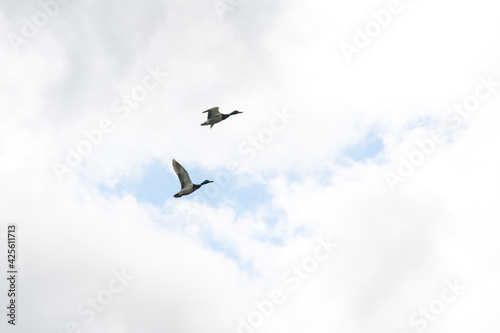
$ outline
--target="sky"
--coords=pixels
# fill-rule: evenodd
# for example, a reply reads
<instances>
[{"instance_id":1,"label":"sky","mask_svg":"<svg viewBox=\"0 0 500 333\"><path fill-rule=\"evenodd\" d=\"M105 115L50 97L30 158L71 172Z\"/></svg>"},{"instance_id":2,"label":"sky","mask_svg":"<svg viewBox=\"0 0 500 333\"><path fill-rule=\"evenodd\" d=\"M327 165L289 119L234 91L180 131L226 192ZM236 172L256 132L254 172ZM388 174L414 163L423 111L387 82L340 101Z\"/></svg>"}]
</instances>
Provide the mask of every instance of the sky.
<instances>
[{"instance_id":1,"label":"sky","mask_svg":"<svg viewBox=\"0 0 500 333\"><path fill-rule=\"evenodd\" d=\"M218 332L236 333L299 332L387 333L499 331L499 257L500 139L496 132L500 118L500 49L496 6L490 1L409 0L301 1L196 0L108 1L48 0L15 2L0 0L0 111L3 117L0 123L0 271L1 332L93 333ZM174 158L185 167L194 183L214 180L189 196L173 198L181 187L171 164ZM16 226L14 297L8 269L8 227ZM199 125L207 119L203 111L218 106L223 113L242 111L211 128Z\"/></svg>"}]
</instances>

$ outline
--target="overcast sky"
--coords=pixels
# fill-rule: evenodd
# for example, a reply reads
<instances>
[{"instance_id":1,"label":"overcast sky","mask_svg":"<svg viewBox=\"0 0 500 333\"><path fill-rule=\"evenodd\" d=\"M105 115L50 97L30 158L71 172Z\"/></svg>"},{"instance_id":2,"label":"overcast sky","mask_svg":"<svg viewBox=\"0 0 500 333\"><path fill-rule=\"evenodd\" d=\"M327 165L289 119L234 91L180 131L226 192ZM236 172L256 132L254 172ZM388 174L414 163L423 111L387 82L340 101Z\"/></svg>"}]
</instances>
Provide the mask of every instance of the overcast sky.
<instances>
[{"instance_id":1,"label":"overcast sky","mask_svg":"<svg viewBox=\"0 0 500 333\"><path fill-rule=\"evenodd\" d=\"M500 169L498 125L500 120L500 23L496 4L488 0L286 1L212 0L92 1L67 0L17 1L0 0L0 188L0 269L7 275L6 225L17 223L18 268L16 328L7 323L7 279L0 279L1 332L248 333L288 332L343 333L489 332L499 331L500 231ZM173 157L184 166L195 183L214 180L190 196L172 198L181 188L171 165ZM223 113L244 111L210 128L200 125L207 117L201 112L217 105Z\"/></svg>"}]
</instances>

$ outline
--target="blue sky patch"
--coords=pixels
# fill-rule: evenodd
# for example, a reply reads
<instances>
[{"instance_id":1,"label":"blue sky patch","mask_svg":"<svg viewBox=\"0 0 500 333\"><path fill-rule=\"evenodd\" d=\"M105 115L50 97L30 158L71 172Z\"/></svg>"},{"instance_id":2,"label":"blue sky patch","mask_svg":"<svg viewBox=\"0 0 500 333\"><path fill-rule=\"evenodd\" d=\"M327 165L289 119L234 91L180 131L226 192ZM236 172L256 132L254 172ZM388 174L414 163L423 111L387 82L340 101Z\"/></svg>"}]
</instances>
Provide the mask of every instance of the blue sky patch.
<instances>
[{"instance_id":1,"label":"blue sky patch","mask_svg":"<svg viewBox=\"0 0 500 333\"><path fill-rule=\"evenodd\" d=\"M167 198L172 196L179 191L180 185L177 176L166 171L166 166L159 162L155 162L147 166L143 173L143 177L137 180L133 180L125 178L121 179L114 187L110 188L103 184L99 184L99 190L103 193L121 196L125 193L128 193L134 196L138 202L151 204L156 206L161 207Z\"/></svg>"},{"instance_id":2,"label":"blue sky patch","mask_svg":"<svg viewBox=\"0 0 500 333\"><path fill-rule=\"evenodd\" d=\"M363 162L369 159L373 158L380 153L384 149L383 140L376 134L374 130L370 130L363 140L356 144L347 148L344 152L345 156L357 162Z\"/></svg>"}]
</instances>

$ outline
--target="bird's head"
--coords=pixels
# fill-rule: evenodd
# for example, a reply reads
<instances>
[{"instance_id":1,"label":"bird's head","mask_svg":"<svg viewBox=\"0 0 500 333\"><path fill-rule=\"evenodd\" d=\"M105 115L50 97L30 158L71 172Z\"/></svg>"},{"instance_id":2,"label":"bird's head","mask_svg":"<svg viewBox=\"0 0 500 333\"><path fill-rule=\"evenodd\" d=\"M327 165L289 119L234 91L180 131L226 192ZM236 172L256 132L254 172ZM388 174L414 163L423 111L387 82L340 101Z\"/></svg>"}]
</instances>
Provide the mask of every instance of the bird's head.
<instances>
[{"instance_id":1,"label":"bird's head","mask_svg":"<svg viewBox=\"0 0 500 333\"><path fill-rule=\"evenodd\" d=\"M236 110L235 110L229 114L231 115L235 115L240 113L244 113L243 112Z\"/></svg>"},{"instance_id":2,"label":"bird's head","mask_svg":"<svg viewBox=\"0 0 500 333\"><path fill-rule=\"evenodd\" d=\"M203 181L200 185L204 185L209 183L213 183L213 181L207 180Z\"/></svg>"}]
</instances>

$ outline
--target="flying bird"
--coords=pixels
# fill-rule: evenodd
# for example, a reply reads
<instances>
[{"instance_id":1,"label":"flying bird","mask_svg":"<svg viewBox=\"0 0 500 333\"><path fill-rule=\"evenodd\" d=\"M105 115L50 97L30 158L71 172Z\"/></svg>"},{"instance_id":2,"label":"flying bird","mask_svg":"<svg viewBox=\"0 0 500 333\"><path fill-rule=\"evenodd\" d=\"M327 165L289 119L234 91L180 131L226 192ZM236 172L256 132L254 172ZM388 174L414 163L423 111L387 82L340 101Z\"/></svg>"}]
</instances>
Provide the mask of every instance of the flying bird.
<instances>
[{"instance_id":1,"label":"flying bird","mask_svg":"<svg viewBox=\"0 0 500 333\"><path fill-rule=\"evenodd\" d=\"M202 112L203 113L208 113L207 120L201 124L201 126L208 125L210 125L210 129L215 124L220 122L221 121L226 119L232 115L235 115L244 112L242 112L235 110L229 114L224 114L219 112L219 107L214 107L212 108Z\"/></svg>"},{"instance_id":2,"label":"flying bird","mask_svg":"<svg viewBox=\"0 0 500 333\"><path fill-rule=\"evenodd\" d=\"M172 161L173 167L179 179L181 186L181 190L173 196L176 198L182 197L182 196L191 194L205 184L211 183L214 181L206 180L199 184L193 184L186 170L174 159Z\"/></svg>"}]
</instances>

